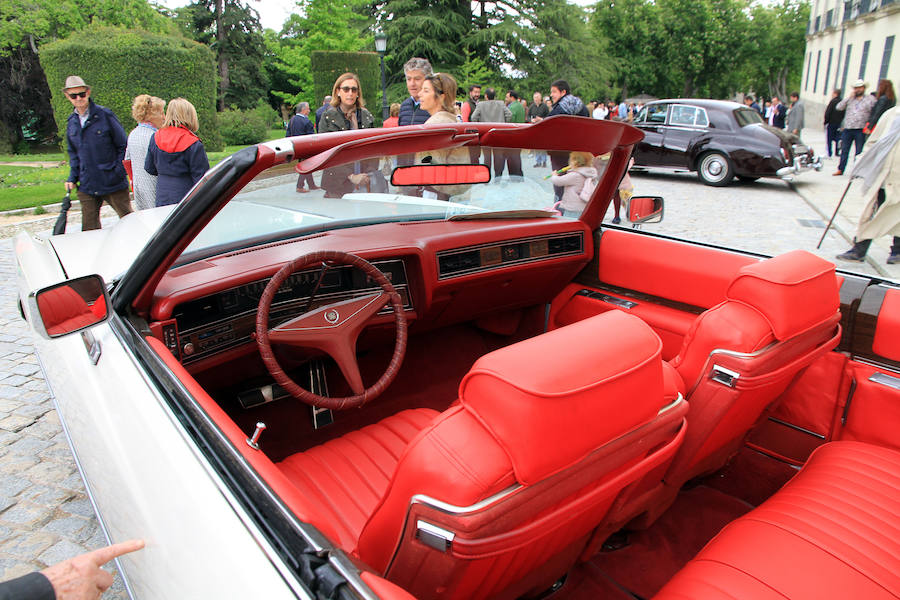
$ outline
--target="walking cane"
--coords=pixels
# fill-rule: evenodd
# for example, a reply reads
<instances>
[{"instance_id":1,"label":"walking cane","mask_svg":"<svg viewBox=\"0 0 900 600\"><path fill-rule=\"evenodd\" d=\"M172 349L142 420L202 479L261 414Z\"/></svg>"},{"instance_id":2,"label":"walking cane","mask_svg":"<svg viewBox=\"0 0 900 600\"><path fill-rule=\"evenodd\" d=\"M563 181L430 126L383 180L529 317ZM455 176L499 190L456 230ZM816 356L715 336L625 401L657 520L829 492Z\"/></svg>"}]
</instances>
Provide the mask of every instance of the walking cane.
<instances>
[{"instance_id":1,"label":"walking cane","mask_svg":"<svg viewBox=\"0 0 900 600\"><path fill-rule=\"evenodd\" d=\"M830 220L829 221L816 247L818 249L820 248L823 241L836 216L841 205L854 179L851 177L847 184Z\"/></svg>"}]
</instances>

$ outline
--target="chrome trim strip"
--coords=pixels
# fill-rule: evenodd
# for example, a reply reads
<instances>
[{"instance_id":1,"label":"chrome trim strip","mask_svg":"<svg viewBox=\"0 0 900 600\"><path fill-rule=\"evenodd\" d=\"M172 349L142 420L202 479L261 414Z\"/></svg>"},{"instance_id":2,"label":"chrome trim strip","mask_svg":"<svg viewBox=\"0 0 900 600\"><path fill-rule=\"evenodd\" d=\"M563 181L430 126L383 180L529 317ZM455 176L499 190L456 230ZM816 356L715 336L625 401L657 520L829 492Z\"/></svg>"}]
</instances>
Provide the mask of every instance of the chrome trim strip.
<instances>
[{"instance_id":1,"label":"chrome trim strip","mask_svg":"<svg viewBox=\"0 0 900 600\"><path fill-rule=\"evenodd\" d=\"M750 353L746 353L723 349L715 349L710 352L709 357L720 354L740 358L755 358L769 351L781 342L775 341L761 349Z\"/></svg>"},{"instance_id":2,"label":"chrome trim strip","mask_svg":"<svg viewBox=\"0 0 900 600\"><path fill-rule=\"evenodd\" d=\"M782 420L774 417L769 416L768 420L778 424L803 433L817 438L822 440L826 440L826 436Z\"/></svg>"},{"instance_id":3,"label":"chrome trim strip","mask_svg":"<svg viewBox=\"0 0 900 600\"><path fill-rule=\"evenodd\" d=\"M410 501L410 507L414 504L423 504L445 513L458 515L476 512L484 509L504 499L524 486L519 484L515 484L483 500L468 506L457 506L444 502L423 494L417 494L412 497Z\"/></svg>"},{"instance_id":4,"label":"chrome trim strip","mask_svg":"<svg viewBox=\"0 0 900 600\"><path fill-rule=\"evenodd\" d=\"M669 404L661 408L658 412L657 416L660 416L668 412L676 407L683 402L684 402L684 398L680 392L679 392L675 400Z\"/></svg>"},{"instance_id":5,"label":"chrome trim strip","mask_svg":"<svg viewBox=\"0 0 900 600\"><path fill-rule=\"evenodd\" d=\"M880 372L876 372L867 379L872 382L898 390L900 390L900 378Z\"/></svg>"}]
</instances>

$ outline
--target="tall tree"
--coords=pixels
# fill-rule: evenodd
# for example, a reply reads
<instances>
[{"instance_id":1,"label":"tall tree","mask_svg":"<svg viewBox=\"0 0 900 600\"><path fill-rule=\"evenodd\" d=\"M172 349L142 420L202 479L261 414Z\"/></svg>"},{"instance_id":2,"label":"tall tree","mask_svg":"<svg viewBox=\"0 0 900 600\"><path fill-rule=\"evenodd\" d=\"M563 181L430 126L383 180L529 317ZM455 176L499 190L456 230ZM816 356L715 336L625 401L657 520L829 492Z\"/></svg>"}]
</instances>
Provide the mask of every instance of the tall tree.
<instances>
[{"instance_id":1,"label":"tall tree","mask_svg":"<svg viewBox=\"0 0 900 600\"><path fill-rule=\"evenodd\" d=\"M272 77L273 84L278 83L279 87L272 86L272 95L290 106L305 100L315 106L322 100L314 97L313 79L310 67L310 56L313 51L354 51L375 49L372 34L368 31L371 20L365 14L366 0L299 0L297 4L301 14L292 14L285 23L280 36L271 35L267 36L268 68ZM366 95L375 98L374 90L365 90Z\"/></svg>"},{"instance_id":2,"label":"tall tree","mask_svg":"<svg viewBox=\"0 0 900 600\"><path fill-rule=\"evenodd\" d=\"M220 111L231 105L244 109L254 107L259 99L267 96L269 82L265 70L260 68L266 56L266 44L256 10L239 0L198 0L178 11L179 20L188 36L211 47L217 56L219 79L219 95L217 104Z\"/></svg>"},{"instance_id":3,"label":"tall tree","mask_svg":"<svg viewBox=\"0 0 900 600\"><path fill-rule=\"evenodd\" d=\"M56 127L50 102L50 91L38 59L39 48L44 43L68 36L72 32L82 29L91 23L140 28L159 33L170 33L174 31L172 22L146 0L57 0L50 2L35 0L0 0L0 80L8 83L3 100L0 104L0 148L14 149L23 138L23 128L34 138L47 138L55 135Z\"/></svg>"},{"instance_id":4,"label":"tall tree","mask_svg":"<svg viewBox=\"0 0 900 600\"><path fill-rule=\"evenodd\" d=\"M754 5L751 11L751 24L745 42L748 48L744 65L740 72L741 79L746 87L744 91L754 91L758 94L775 95L784 99L789 92L799 90L805 50L805 34L810 12L810 4L804 0L781 0L775 3Z\"/></svg>"}]
</instances>

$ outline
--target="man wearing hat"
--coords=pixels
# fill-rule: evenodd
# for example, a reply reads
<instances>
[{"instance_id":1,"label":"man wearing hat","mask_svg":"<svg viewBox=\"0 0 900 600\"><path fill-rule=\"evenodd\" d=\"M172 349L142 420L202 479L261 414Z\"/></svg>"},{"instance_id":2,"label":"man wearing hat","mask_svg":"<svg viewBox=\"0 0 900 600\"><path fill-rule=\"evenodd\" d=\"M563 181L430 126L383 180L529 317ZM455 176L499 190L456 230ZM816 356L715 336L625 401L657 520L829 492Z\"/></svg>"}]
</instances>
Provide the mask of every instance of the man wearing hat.
<instances>
[{"instance_id":1,"label":"man wearing hat","mask_svg":"<svg viewBox=\"0 0 900 600\"><path fill-rule=\"evenodd\" d=\"M837 104L837 110L845 110L845 115L843 121L843 129L841 135L841 152L838 169L832 174L836 176L842 175L848 161L851 141L855 146L855 154L859 156L865 142L865 137L863 130L868 120L869 115L876 102L874 97L865 93L867 83L861 79L857 79L852 85L853 90L852 94Z\"/></svg>"},{"instance_id":2,"label":"man wearing hat","mask_svg":"<svg viewBox=\"0 0 900 600\"><path fill-rule=\"evenodd\" d=\"M67 122L66 137L70 168L70 174L65 184L66 191L77 189L77 196L82 208L82 231L100 229L99 211L104 200L114 208L120 217L132 212L129 195L127 175L123 163L127 141L126 133L112 111L91 101L91 88L78 76L67 76L63 92L74 108Z\"/></svg>"}]
</instances>

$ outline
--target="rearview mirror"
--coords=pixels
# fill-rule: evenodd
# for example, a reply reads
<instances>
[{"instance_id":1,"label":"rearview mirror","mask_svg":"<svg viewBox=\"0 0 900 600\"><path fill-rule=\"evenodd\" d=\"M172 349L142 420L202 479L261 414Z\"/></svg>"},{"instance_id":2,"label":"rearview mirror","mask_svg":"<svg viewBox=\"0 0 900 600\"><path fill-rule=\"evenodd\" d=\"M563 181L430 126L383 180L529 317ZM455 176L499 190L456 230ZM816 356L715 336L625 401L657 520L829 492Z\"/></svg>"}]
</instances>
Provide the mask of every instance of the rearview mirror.
<instances>
[{"instance_id":1,"label":"rearview mirror","mask_svg":"<svg viewBox=\"0 0 900 600\"><path fill-rule=\"evenodd\" d=\"M418 164L420 165L399 166L394 169L391 176L391 184L397 186L424 186L470 184L486 183L490 181L491 177L490 169L485 165L481 164Z\"/></svg>"},{"instance_id":2,"label":"rearview mirror","mask_svg":"<svg viewBox=\"0 0 900 600\"><path fill-rule=\"evenodd\" d=\"M633 196L628 201L626 205L626 213L631 224L649 223L657 223L662 221L664 210L664 201L662 197L650 196Z\"/></svg>"},{"instance_id":3,"label":"rearview mirror","mask_svg":"<svg viewBox=\"0 0 900 600\"><path fill-rule=\"evenodd\" d=\"M108 315L108 300L103 279L98 275L91 275L66 281L34 292L29 297L30 313L34 322L35 330L45 338L55 338L90 327L105 320Z\"/></svg>"}]
</instances>

